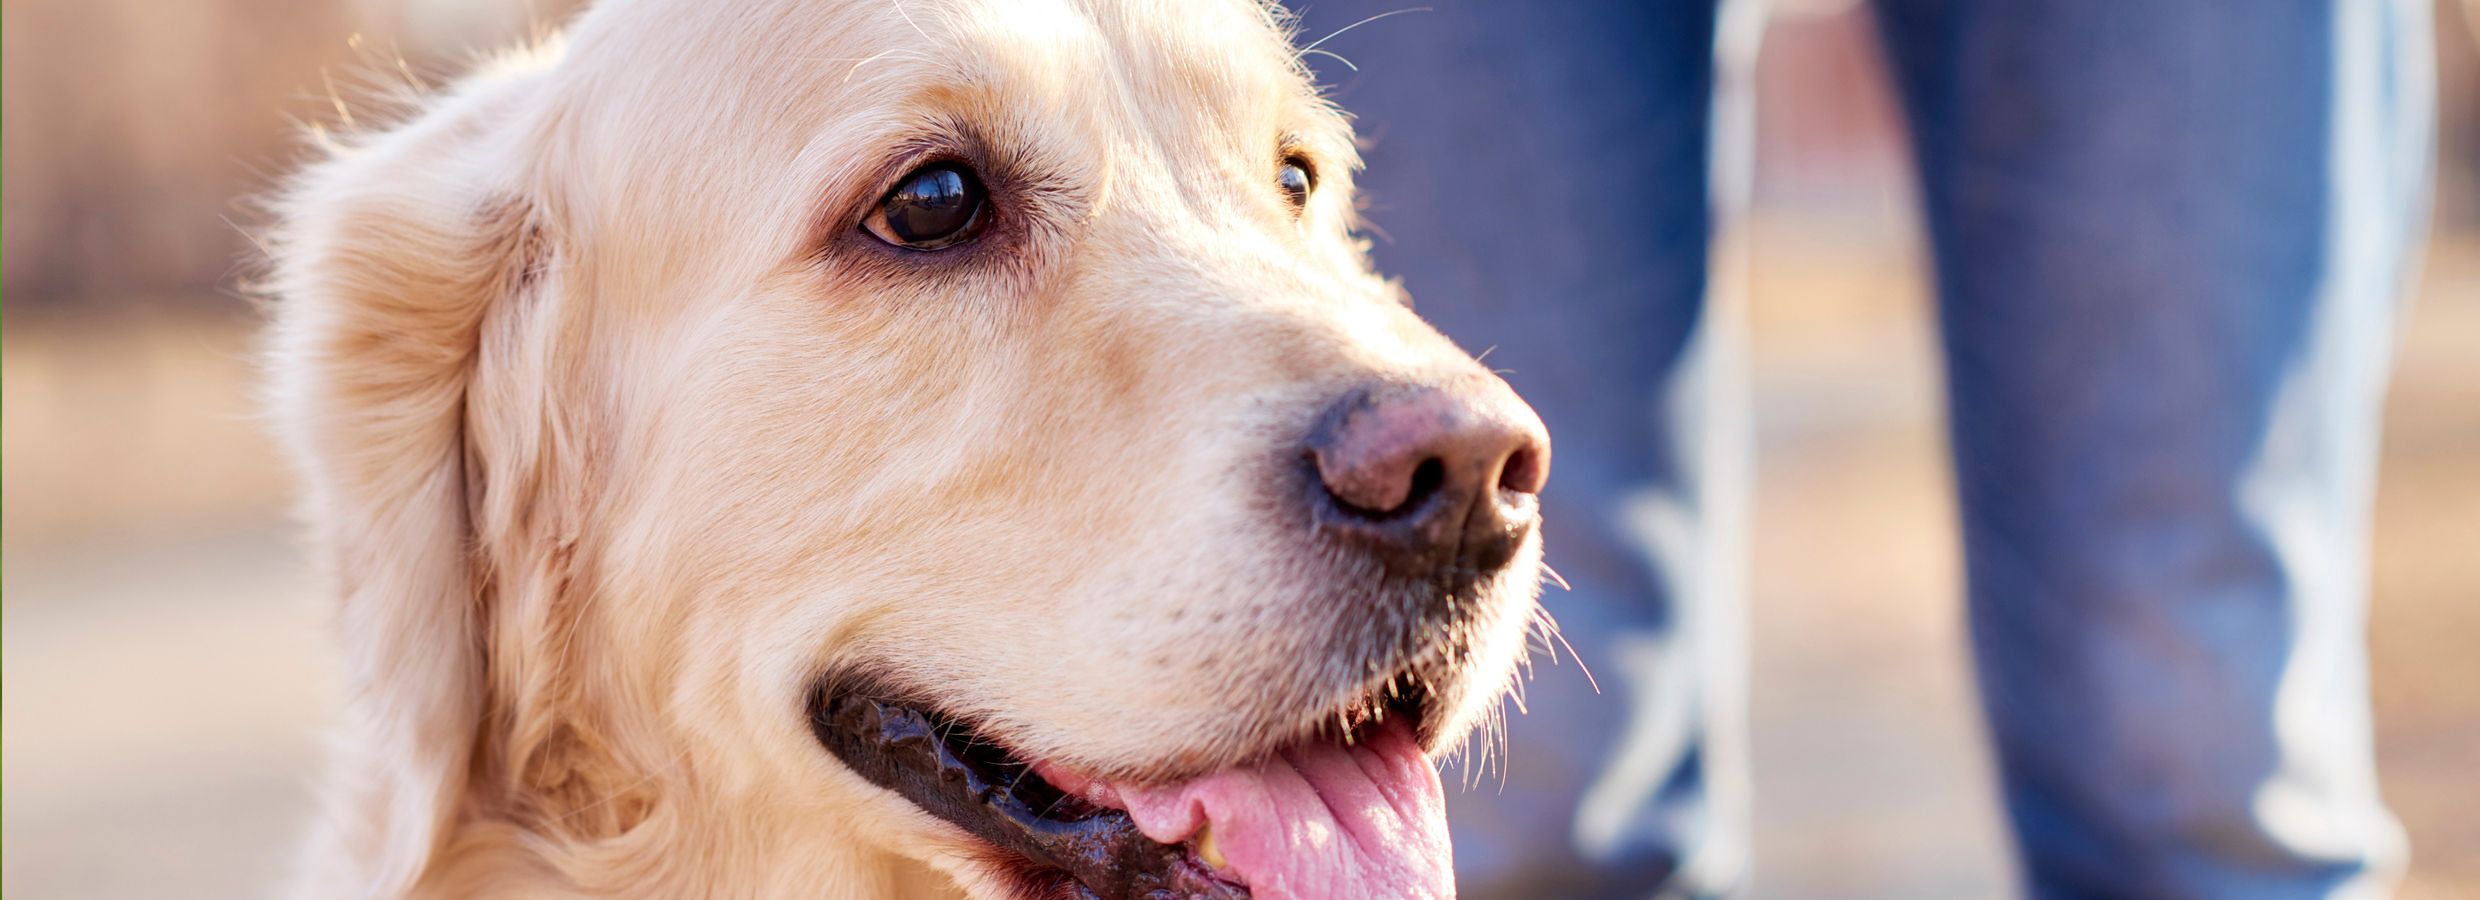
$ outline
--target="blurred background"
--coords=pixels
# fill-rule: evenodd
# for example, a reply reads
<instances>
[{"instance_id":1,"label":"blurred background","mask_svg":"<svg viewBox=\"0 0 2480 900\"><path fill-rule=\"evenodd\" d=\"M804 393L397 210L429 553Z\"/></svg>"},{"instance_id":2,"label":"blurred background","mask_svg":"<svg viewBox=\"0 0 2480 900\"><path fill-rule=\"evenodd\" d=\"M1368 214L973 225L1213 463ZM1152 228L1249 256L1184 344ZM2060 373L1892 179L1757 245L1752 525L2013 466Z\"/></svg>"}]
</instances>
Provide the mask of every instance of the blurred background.
<instances>
[{"instance_id":1,"label":"blurred background","mask_svg":"<svg viewBox=\"0 0 2480 900\"><path fill-rule=\"evenodd\" d=\"M323 604L291 542L286 474L253 416L250 350L256 315L236 287L250 268L251 202L300 158L300 128L348 114L335 97L442 79L477 51L519 40L565 13L565 0L0 0L0 163L5 167L5 336L0 351L4 585L0 892L12 897L263 897L283 872L307 814L322 728L337 700ZM1840 0L1780 0L1761 62L1756 210L1736 238L1748 250L1760 451L1754 596L1757 897L1984 898L2010 894L2007 851L1964 658L1957 552L1920 243L1901 140L1864 11ZM2480 68L2468 9L2440 0L2442 144L2435 234L2398 354L2377 515L2372 642L2379 750L2387 794L2413 836L2410 898L2480 897L2480 510Z\"/></svg>"}]
</instances>

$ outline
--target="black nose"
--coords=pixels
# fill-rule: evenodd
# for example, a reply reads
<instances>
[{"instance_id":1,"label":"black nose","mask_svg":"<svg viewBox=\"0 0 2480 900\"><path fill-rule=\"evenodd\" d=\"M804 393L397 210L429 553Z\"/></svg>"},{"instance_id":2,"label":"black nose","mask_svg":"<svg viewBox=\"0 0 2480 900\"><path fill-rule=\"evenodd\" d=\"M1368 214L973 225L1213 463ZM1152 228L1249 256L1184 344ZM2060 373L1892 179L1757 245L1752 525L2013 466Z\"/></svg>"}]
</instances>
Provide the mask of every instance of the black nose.
<instances>
[{"instance_id":1,"label":"black nose","mask_svg":"<svg viewBox=\"0 0 2480 900\"><path fill-rule=\"evenodd\" d=\"M1322 530L1375 558L1398 578L1464 582L1494 573L1506 565L1538 522L1538 495L1549 469L1549 440L1536 414L1496 378L1476 376L1446 385L1379 385L1353 390L1330 406L1306 442L1322 489L1313 492L1314 517Z\"/></svg>"}]
</instances>

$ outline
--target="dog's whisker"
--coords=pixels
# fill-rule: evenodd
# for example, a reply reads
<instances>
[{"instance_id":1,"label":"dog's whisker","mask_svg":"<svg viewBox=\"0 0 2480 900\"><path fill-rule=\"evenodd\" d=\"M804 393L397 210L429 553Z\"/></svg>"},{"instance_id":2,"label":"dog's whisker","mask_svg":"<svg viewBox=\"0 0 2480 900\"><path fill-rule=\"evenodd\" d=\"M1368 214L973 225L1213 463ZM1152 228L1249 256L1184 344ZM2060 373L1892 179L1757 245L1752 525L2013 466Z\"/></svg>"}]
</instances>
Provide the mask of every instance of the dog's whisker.
<instances>
[{"instance_id":1,"label":"dog's whisker","mask_svg":"<svg viewBox=\"0 0 2480 900\"><path fill-rule=\"evenodd\" d=\"M1597 680L1580 654L1567 640L1557 626L1555 620L1550 619L1545 610L1542 617L1549 625L1549 633L1565 648L1596 694L1602 693Z\"/></svg>"},{"instance_id":2,"label":"dog's whisker","mask_svg":"<svg viewBox=\"0 0 2480 900\"><path fill-rule=\"evenodd\" d=\"M1563 590L1572 592L1573 588L1570 582L1566 579L1546 562L1540 564L1544 573Z\"/></svg>"},{"instance_id":3,"label":"dog's whisker","mask_svg":"<svg viewBox=\"0 0 2480 900\"><path fill-rule=\"evenodd\" d=\"M1544 612L1537 606L1527 616L1525 639L1528 650L1536 648L1555 666L1557 662L1557 647L1543 618ZM1525 675L1530 678L1533 671L1533 661L1529 652L1521 661Z\"/></svg>"},{"instance_id":4,"label":"dog's whisker","mask_svg":"<svg viewBox=\"0 0 2480 900\"><path fill-rule=\"evenodd\" d=\"M1510 742L1511 725L1503 707L1497 710L1490 723L1490 734L1493 750L1493 764L1500 778L1499 790L1504 791L1511 763Z\"/></svg>"},{"instance_id":5,"label":"dog's whisker","mask_svg":"<svg viewBox=\"0 0 2480 900\"><path fill-rule=\"evenodd\" d=\"M853 78L857 76L862 68L873 62L890 58L901 58L925 64L931 62L926 56L916 51L905 48L891 48L869 56L856 59L844 58L821 60L836 62L852 61L853 65L849 68L842 82L849 84Z\"/></svg>"},{"instance_id":6,"label":"dog's whisker","mask_svg":"<svg viewBox=\"0 0 2480 900\"><path fill-rule=\"evenodd\" d=\"M903 20L926 42L933 40L930 36L912 17L904 5L903 0L890 0L891 4Z\"/></svg>"},{"instance_id":7,"label":"dog's whisker","mask_svg":"<svg viewBox=\"0 0 2480 900\"><path fill-rule=\"evenodd\" d=\"M1500 780L1499 789L1502 794L1505 790L1512 766L1512 746L1511 735L1512 727L1506 719L1502 712L1494 724L1494 736L1497 747L1498 772Z\"/></svg>"},{"instance_id":8,"label":"dog's whisker","mask_svg":"<svg viewBox=\"0 0 2480 900\"><path fill-rule=\"evenodd\" d=\"M1325 56L1333 59L1344 65L1353 72L1359 72L1357 65L1347 58L1334 52L1315 48L1311 48L1299 52L1301 56L1305 57L1312 54Z\"/></svg>"},{"instance_id":9,"label":"dog's whisker","mask_svg":"<svg viewBox=\"0 0 2480 900\"><path fill-rule=\"evenodd\" d=\"M1317 48L1327 41L1359 27L1379 20L1407 13L1434 11L1432 7L1408 7L1370 16L1345 26L1304 46L1298 52L1304 54Z\"/></svg>"}]
</instances>

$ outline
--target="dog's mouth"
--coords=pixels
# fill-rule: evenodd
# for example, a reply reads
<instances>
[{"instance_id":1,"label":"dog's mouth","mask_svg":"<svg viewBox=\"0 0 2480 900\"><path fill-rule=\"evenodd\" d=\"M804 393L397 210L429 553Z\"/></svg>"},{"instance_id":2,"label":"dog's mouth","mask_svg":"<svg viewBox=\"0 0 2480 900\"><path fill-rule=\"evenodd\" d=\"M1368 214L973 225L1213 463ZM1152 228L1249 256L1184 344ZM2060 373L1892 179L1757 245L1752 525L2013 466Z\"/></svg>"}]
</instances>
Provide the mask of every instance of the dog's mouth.
<instances>
[{"instance_id":1,"label":"dog's mouth","mask_svg":"<svg viewBox=\"0 0 2480 900\"><path fill-rule=\"evenodd\" d=\"M1024 896L1235 898L1452 895L1440 778L1414 737L1430 712L1430 692L1415 679L1395 679L1331 712L1308 735L1270 748L1259 760L1183 779L1121 782L1018 756L958 718L889 693L836 687L832 678L812 695L811 726L818 740L854 772L987 843Z\"/></svg>"}]
</instances>

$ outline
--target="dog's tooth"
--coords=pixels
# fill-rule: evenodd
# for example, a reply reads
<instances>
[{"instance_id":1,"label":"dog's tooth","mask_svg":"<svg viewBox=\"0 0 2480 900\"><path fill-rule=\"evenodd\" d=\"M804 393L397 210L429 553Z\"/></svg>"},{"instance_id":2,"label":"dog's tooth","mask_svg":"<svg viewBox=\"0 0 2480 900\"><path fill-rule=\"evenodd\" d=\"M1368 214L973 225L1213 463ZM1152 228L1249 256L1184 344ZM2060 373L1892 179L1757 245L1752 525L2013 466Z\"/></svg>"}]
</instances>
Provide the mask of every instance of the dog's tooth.
<instances>
[{"instance_id":1,"label":"dog's tooth","mask_svg":"<svg viewBox=\"0 0 2480 900\"><path fill-rule=\"evenodd\" d=\"M1192 842L1194 850L1201 860L1211 867L1217 869L1227 868L1227 863L1215 842L1210 823L1200 827Z\"/></svg>"}]
</instances>

